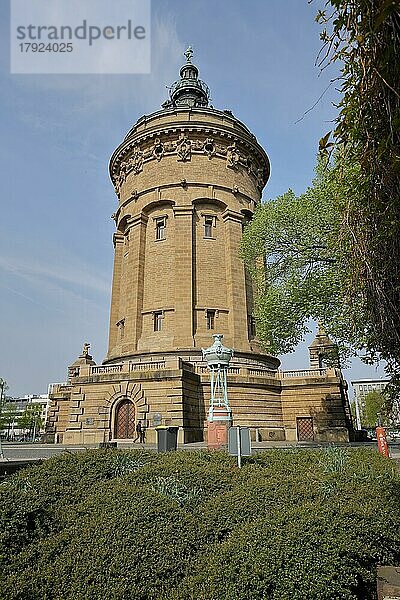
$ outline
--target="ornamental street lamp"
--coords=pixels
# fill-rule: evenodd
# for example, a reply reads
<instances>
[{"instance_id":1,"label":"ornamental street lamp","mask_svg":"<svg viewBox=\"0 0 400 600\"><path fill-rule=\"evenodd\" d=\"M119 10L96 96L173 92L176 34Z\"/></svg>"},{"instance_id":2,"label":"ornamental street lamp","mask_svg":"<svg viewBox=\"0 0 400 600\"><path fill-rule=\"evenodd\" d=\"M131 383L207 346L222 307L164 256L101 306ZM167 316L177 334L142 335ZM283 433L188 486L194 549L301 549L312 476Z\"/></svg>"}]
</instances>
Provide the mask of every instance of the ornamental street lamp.
<instances>
[{"instance_id":1,"label":"ornamental street lamp","mask_svg":"<svg viewBox=\"0 0 400 600\"><path fill-rule=\"evenodd\" d=\"M232 421L232 414L228 399L227 388L227 372L229 367L229 363L233 355L233 350L223 346L222 342L223 334L214 334L214 343L207 349L202 349L203 359L207 362L207 366L211 374L211 388L210 405L208 413L208 447L213 448L219 448L227 443L228 435L228 430Z\"/></svg>"}]
</instances>

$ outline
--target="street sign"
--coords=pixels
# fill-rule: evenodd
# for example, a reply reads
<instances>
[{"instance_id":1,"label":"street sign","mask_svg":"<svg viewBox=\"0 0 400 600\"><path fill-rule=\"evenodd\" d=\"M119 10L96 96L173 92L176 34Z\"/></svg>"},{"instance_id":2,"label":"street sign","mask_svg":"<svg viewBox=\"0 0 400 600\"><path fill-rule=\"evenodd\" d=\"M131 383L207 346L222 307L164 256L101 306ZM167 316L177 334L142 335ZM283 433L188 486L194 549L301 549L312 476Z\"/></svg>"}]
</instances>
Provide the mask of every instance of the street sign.
<instances>
[{"instance_id":1,"label":"street sign","mask_svg":"<svg viewBox=\"0 0 400 600\"><path fill-rule=\"evenodd\" d=\"M228 433L228 450L229 454L233 455L238 457L238 463L239 469L241 466L241 456L251 456L251 448L250 431L248 427L242 427L239 426L235 427L230 427Z\"/></svg>"}]
</instances>

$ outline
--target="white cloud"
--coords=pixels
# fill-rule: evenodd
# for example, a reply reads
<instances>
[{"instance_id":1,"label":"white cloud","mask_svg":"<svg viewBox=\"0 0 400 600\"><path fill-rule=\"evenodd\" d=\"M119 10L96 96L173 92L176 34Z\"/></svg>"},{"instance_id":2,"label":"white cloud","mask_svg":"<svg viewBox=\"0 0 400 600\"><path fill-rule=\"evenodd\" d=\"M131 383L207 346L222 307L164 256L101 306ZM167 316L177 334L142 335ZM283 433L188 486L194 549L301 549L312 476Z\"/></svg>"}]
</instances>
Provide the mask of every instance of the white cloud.
<instances>
[{"instance_id":1,"label":"white cloud","mask_svg":"<svg viewBox=\"0 0 400 600\"><path fill-rule=\"evenodd\" d=\"M75 262L66 266L56 262L52 264L44 264L27 257L23 259L11 256L0 258L0 269L10 273L19 277L30 283L51 282L60 285L70 285L75 286L81 289L90 289L100 293L110 294L110 282L93 271L87 264Z\"/></svg>"}]
</instances>

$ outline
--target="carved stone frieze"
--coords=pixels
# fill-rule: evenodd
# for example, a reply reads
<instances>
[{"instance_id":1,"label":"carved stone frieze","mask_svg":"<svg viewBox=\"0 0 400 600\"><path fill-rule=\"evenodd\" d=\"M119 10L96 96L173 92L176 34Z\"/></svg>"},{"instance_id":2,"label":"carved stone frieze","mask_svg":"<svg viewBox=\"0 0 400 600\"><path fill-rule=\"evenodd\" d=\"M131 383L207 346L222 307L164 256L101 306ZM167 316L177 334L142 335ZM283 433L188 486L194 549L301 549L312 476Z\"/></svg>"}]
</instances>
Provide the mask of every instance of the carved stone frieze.
<instances>
[{"instance_id":1,"label":"carved stone frieze","mask_svg":"<svg viewBox=\"0 0 400 600\"><path fill-rule=\"evenodd\" d=\"M240 155L236 142L236 140L233 144L227 147L226 160L226 164L227 168L230 168L237 169L241 160L241 153Z\"/></svg>"},{"instance_id":2,"label":"carved stone frieze","mask_svg":"<svg viewBox=\"0 0 400 600\"><path fill-rule=\"evenodd\" d=\"M152 153L155 158L159 161L161 160L165 153L165 151L164 144L161 142L160 138L156 138L154 144Z\"/></svg>"},{"instance_id":3,"label":"carved stone frieze","mask_svg":"<svg viewBox=\"0 0 400 600\"><path fill-rule=\"evenodd\" d=\"M153 160L161 161L166 156L176 154L178 162L187 162L191 160L193 154L203 154L210 159L218 156L226 160L226 167L235 170L242 168L249 174L254 177L257 186L261 191L269 177L265 168L260 168L255 154L251 146L239 142L232 136L221 135L218 141L213 137L206 138L199 136L200 131L194 133L179 129L174 131L175 139L163 139L156 137L151 145L147 142L146 148L146 140L151 141L149 137L140 139L141 146L131 144L125 153L124 159L119 164L115 162L115 168L113 178L116 194L120 198L121 187L124 183L128 174L132 172L136 175L142 171L146 162Z\"/></svg>"},{"instance_id":4,"label":"carved stone frieze","mask_svg":"<svg viewBox=\"0 0 400 600\"><path fill-rule=\"evenodd\" d=\"M213 138L207 138L204 143L203 145L203 149L210 160L214 154L215 156L216 150L216 146Z\"/></svg>"},{"instance_id":5,"label":"carved stone frieze","mask_svg":"<svg viewBox=\"0 0 400 600\"><path fill-rule=\"evenodd\" d=\"M176 151L178 156L178 160L183 162L187 161L191 159L191 147L192 143L190 139L185 134L181 134L176 147Z\"/></svg>"},{"instance_id":6,"label":"carved stone frieze","mask_svg":"<svg viewBox=\"0 0 400 600\"><path fill-rule=\"evenodd\" d=\"M135 174L137 174L142 171L143 167L143 152L139 149L136 148L133 154L128 161L128 167L132 167L131 168Z\"/></svg>"}]
</instances>

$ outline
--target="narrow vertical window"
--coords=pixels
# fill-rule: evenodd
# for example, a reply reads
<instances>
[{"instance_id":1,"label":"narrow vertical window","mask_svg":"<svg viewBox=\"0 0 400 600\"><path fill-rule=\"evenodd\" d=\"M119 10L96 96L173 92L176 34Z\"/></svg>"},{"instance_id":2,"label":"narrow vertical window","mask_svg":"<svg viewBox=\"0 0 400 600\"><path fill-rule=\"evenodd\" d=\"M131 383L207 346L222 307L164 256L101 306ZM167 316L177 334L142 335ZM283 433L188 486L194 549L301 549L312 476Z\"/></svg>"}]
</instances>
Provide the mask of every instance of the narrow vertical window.
<instances>
[{"instance_id":1,"label":"narrow vertical window","mask_svg":"<svg viewBox=\"0 0 400 600\"><path fill-rule=\"evenodd\" d=\"M156 226L155 224L156 232L156 240L163 240L165 239L166 221L165 217L161 217L161 218L156 219Z\"/></svg>"},{"instance_id":2,"label":"narrow vertical window","mask_svg":"<svg viewBox=\"0 0 400 600\"><path fill-rule=\"evenodd\" d=\"M256 328L254 316L250 315L248 317L248 322L249 336L251 339L255 337L256 335Z\"/></svg>"},{"instance_id":3,"label":"narrow vertical window","mask_svg":"<svg viewBox=\"0 0 400 600\"><path fill-rule=\"evenodd\" d=\"M206 215L205 217L204 215L204 237L208 238L212 238L213 237L213 233L212 229L214 224L214 218L215 217Z\"/></svg>"},{"instance_id":4,"label":"narrow vertical window","mask_svg":"<svg viewBox=\"0 0 400 600\"><path fill-rule=\"evenodd\" d=\"M162 327L162 320L163 316L162 311L157 311L153 313L153 327L155 332L160 331L161 331Z\"/></svg>"},{"instance_id":5,"label":"narrow vertical window","mask_svg":"<svg viewBox=\"0 0 400 600\"><path fill-rule=\"evenodd\" d=\"M214 310L208 310L206 311L207 329L209 330L213 330L215 326L215 315L216 311Z\"/></svg>"},{"instance_id":6,"label":"narrow vertical window","mask_svg":"<svg viewBox=\"0 0 400 600\"><path fill-rule=\"evenodd\" d=\"M125 319L120 319L122 320L118 321L117 326L118 327L120 340L122 340L124 339L125 331Z\"/></svg>"}]
</instances>

